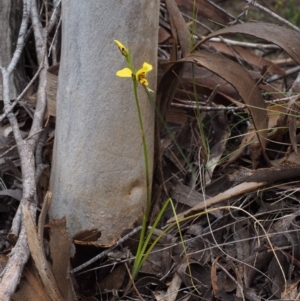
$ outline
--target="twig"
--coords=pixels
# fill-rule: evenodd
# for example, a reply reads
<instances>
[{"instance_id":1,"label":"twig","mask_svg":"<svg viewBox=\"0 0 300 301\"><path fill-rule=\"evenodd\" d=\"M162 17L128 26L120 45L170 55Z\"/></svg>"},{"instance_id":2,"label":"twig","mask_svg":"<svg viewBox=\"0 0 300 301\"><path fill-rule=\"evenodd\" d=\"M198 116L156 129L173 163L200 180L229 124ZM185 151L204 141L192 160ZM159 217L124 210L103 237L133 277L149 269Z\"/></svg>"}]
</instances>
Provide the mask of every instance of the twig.
<instances>
[{"instance_id":1,"label":"twig","mask_svg":"<svg viewBox=\"0 0 300 301\"><path fill-rule=\"evenodd\" d=\"M41 69L36 108L32 126L28 138L24 140L21 135L16 117L11 111L10 94L10 83L9 78L15 67L21 55L25 39L25 34L28 24L30 10L35 39L38 61L41 66L47 67L47 62L45 54L46 46L46 41L41 24L38 17L36 0L23 0L23 15L16 48L11 61L7 69L1 68L3 80L3 94L4 110L11 125L18 150L21 163L22 174L23 196L13 223L12 229L16 231L15 236L20 231L18 240L10 255L8 262L0 278L0 301L9 301L16 289L21 277L23 269L30 255L25 231L24 222L20 223L24 218L22 215L22 207L27 206L31 216L35 221L36 213L36 205L34 202L36 199L35 191L36 187L34 153L35 147L39 137L40 129L41 129L46 105L46 95L45 91L46 79L46 69Z\"/></svg>"},{"instance_id":2,"label":"twig","mask_svg":"<svg viewBox=\"0 0 300 301\"><path fill-rule=\"evenodd\" d=\"M265 81L268 83L270 83L287 76L297 72L300 71L300 66L297 66L293 67L285 71L285 74L283 75L276 74L270 77Z\"/></svg>"},{"instance_id":3,"label":"twig","mask_svg":"<svg viewBox=\"0 0 300 301\"><path fill-rule=\"evenodd\" d=\"M249 9L250 5L251 5L257 0L246 0L246 4L243 11L238 16L235 20L229 23L229 25L234 25L238 23L243 16L247 16Z\"/></svg>"},{"instance_id":4,"label":"twig","mask_svg":"<svg viewBox=\"0 0 300 301\"><path fill-rule=\"evenodd\" d=\"M53 38L51 44L49 48L48 57L50 56L50 52L52 52L52 59L53 65L57 64L56 52L56 48L58 39L58 31L61 25L62 18L60 17L58 24L56 28L56 30Z\"/></svg>"},{"instance_id":5,"label":"twig","mask_svg":"<svg viewBox=\"0 0 300 301\"><path fill-rule=\"evenodd\" d=\"M13 71L14 70L21 55L23 47L24 47L25 36L28 24L29 19L30 5L30 0L25 0L27 1L23 1L23 13L22 20L19 32L16 48L10 63L7 69L7 72L9 76L10 76Z\"/></svg>"},{"instance_id":6,"label":"twig","mask_svg":"<svg viewBox=\"0 0 300 301\"><path fill-rule=\"evenodd\" d=\"M235 16L232 15L225 10L221 7L215 3L209 0L207 0L205 1L209 3L213 6L220 11L225 14L230 18L234 20L236 19ZM244 23L240 20L238 20L239 23Z\"/></svg>"},{"instance_id":7,"label":"twig","mask_svg":"<svg viewBox=\"0 0 300 301\"><path fill-rule=\"evenodd\" d=\"M51 31L57 22L58 16L58 15L60 11L61 5L60 7L61 1L62 0L56 0L55 7L51 17L49 21L49 23L47 29L48 32L52 32Z\"/></svg>"},{"instance_id":8,"label":"twig","mask_svg":"<svg viewBox=\"0 0 300 301\"><path fill-rule=\"evenodd\" d=\"M142 226L139 226L135 228L134 229L119 240L118 240L114 246L108 249L107 249L93 258L81 265L71 270L70 273L73 274L78 272L105 256L114 249L123 243L128 239L138 232L142 229Z\"/></svg>"},{"instance_id":9,"label":"twig","mask_svg":"<svg viewBox=\"0 0 300 301\"><path fill-rule=\"evenodd\" d=\"M33 83L36 79L38 76L40 72L43 68L43 64L40 64L39 68L33 77L20 94L14 101L13 103L9 104L10 105L4 108L4 112L0 117L0 122L4 120L7 117L8 113L12 111L12 110L15 106L20 100L28 90Z\"/></svg>"},{"instance_id":10,"label":"twig","mask_svg":"<svg viewBox=\"0 0 300 301\"><path fill-rule=\"evenodd\" d=\"M126 262L124 263L129 276L132 283L133 287L140 299L140 300L145 301L145 300L141 295L138 290L136 286L133 278L128 267L127 263Z\"/></svg>"},{"instance_id":11,"label":"twig","mask_svg":"<svg viewBox=\"0 0 300 301\"><path fill-rule=\"evenodd\" d=\"M31 16L34 34L38 61L38 63L44 66L40 73L39 80L39 85L37 93L37 101L36 108L32 125L31 129L29 134L30 136L41 129L43 124L43 120L45 112L46 106L46 79L48 64L46 53L46 44L47 30L43 29L39 17L36 0L33 0L31 11ZM36 135L32 140L33 146L36 146L39 136L40 135Z\"/></svg>"},{"instance_id":12,"label":"twig","mask_svg":"<svg viewBox=\"0 0 300 301\"><path fill-rule=\"evenodd\" d=\"M283 102L287 102L293 99L296 100L299 98L299 95L292 95L287 97L271 100L265 100L265 103L272 103Z\"/></svg>"},{"instance_id":13,"label":"twig","mask_svg":"<svg viewBox=\"0 0 300 301\"><path fill-rule=\"evenodd\" d=\"M243 47L252 48L263 50L274 49L280 49L280 47L276 45L272 44L268 44L254 43L237 41L225 38L221 39L222 38L212 38L208 41L211 42L224 42L227 44L234 46L239 46ZM206 38L203 35L202 39Z\"/></svg>"},{"instance_id":14,"label":"twig","mask_svg":"<svg viewBox=\"0 0 300 301\"><path fill-rule=\"evenodd\" d=\"M221 107L216 107L200 106L196 104L187 104L171 103L171 106L174 107L189 109L199 109L202 111L240 111L246 109L247 106L233 107L227 107L219 106Z\"/></svg>"},{"instance_id":15,"label":"twig","mask_svg":"<svg viewBox=\"0 0 300 301\"><path fill-rule=\"evenodd\" d=\"M9 301L14 293L19 282L22 274L23 267L26 263L29 257L29 251L27 243L27 239L24 226L23 227L16 244L12 251L7 264L4 270L0 276L1 281L0 290L0 301Z\"/></svg>"},{"instance_id":16,"label":"twig","mask_svg":"<svg viewBox=\"0 0 300 301\"><path fill-rule=\"evenodd\" d=\"M212 102L214 99L220 87L220 84L217 84L214 88L212 92L209 96L206 102L207 107L208 106L212 104Z\"/></svg>"},{"instance_id":17,"label":"twig","mask_svg":"<svg viewBox=\"0 0 300 301\"><path fill-rule=\"evenodd\" d=\"M277 20L283 23L293 29L299 32L300 32L300 28L291 23L287 20L281 17L277 14L273 12L267 8L259 4L255 1L251 4L255 7L271 16Z\"/></svg>"},{"instance_id":18,"label":"twig","mask_svg":"<svg viewBox=\"0 0 300 301\"><path fill-rule=\"evenodd\" d=\"M11 243L16 241L18 236L20 232L22 220L22 215L21 206L19 205L17 210L13 219L13 222L10 230L8 234L8 239Z\"/></svg>"}]
</instances>

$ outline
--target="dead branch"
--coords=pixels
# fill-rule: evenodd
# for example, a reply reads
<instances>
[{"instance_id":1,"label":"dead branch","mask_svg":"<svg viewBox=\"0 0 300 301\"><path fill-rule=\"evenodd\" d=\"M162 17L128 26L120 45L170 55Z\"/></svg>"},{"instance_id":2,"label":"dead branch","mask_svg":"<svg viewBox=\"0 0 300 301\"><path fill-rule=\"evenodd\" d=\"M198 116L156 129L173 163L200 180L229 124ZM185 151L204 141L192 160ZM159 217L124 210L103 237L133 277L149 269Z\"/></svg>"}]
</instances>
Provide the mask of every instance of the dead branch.
<instances>
[{"instance_id":1,"label":"dead branch","mask_svg":"<svg viewBox=\"0 0 300 301\"><path fill-rule=\"evenodd\" d=\"M35 150L43 124L43 120L46 106L46 94L45 90L46 84L46 72L48 65L46 54L46 48L47 30L42 28L38 13L36 0L23 0L23 15L16 48L11 61L7 68L1 66L1 70L3 77L3 88L4 114L2 118L6 115L12 128L20 158L22 173L23 195L22 199L12 226L13 233L16 237L19 235L18 240L10 255L9 260L3 272L0 276L0 299L4 301L9 301L14 293L21 277L23 269L30 255L26 233L24 220L26 217L28 225L28 218L35 220L36 212L36 198L35 194L36 182L36 175L34 155ZM9 79L21 55L24 45L24 39L28 24L30 12L33 26L38 62L40 66L39 83L37 95L37 102L32 125L28 139L23 139L20 132L16 116L11 112L13 107L18 102L10 103L10 84ZM60 1L57 1L54 13L51 19L54 27L56 22ZM30 217L22 215L22 206L26 212L30 212ZM18 96L17 100L21 99Z\"/></svg>"},{"instance_id":2,"label":"dead branch","mask_svg":"<svg viewBox=\"0 0 300 301\"><path fill-rule=\"evenodd\" d=\"M43 65L45 67L41 71L39 77L39 84L37 94L37 102L32 125L31 129L29 134L30 136L39 131L42 127L46 106L46 77L48 65L48 62L46 54L46 43L47 33L46 29L43 29L42 25L39 19L39 17L36 0L32 0L31 15L33 27L38 63ZM36 146L39 137L37 134L33 139L34 146Z\"/></svg>"},{"instance_id":3,"label":"dead branch","mask_svg":"<svg viewBox=\"0 0 300 301\"><path fill-rule=\"evenodd\" d=\"M43 65L40 65L39 68L33 77L20 94L13 102L14 103L9 104L8 106L4 108L4 112L0 117L0 122L1 122L7 117L8 113L10 113L17 103L18 103L28 90L37 78L40 72L43 68Z\"/></svg>"}]
</instances>

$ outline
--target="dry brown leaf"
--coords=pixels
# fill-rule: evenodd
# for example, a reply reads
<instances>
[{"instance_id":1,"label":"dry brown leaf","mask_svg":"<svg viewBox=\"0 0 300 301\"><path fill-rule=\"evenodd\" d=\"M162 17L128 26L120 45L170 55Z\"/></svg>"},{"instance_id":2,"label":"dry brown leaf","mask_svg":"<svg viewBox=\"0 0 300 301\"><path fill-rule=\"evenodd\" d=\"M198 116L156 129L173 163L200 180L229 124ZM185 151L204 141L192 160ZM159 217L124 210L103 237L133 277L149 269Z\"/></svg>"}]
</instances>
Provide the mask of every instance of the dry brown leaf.
<instances>
[{"instance_id":1,"label":"dry brown leaf","mask_svg":"<svg viewBox=\"0 0 300 301\"><path fill-rule=\"evenodd\" d=\"M190 287L196 290L197 294L199 294L209 300L211 297L212 292L211 289L211 276L209 270L201 264L192 260L187 261L189 262L182 262L179 266L177 271L178 275L182 280L182 281L186 287Z\"/></svg>"},{"instance_id":2,"label":"dry brown leaf","mask_svg":"<svg viewBox=\"0 0 300 301\"><path fill-rule=\"evenodd\" d=\"M177 297L178 293L180 289L181 283L182 285L182 281L181 279L177 273L175 273L169 287L164 295L164 299L167 301L175 301Z\"/></svg>"},{"instance_id":3,"label":"dry brown leaf","mask_svg":"<svg viewBox=\"0 0 300 301\"><path fill-rule=\"evenodd\" d=\"M218 281L217 272L217 264L219 260L219 257L216 257L213 261L211 269L211 282L214 296L217 292L218 292L220 288L218 287L218 283L217 279Z\"/></svg>"},{"instance_id":4,"label":"dry brown leaf","mask_svg":"<svg viewBox=\"0 0 300 301\"><path fill-rule=\"evenodd\" d=\"M172 101L177 90L178 85L184 69L184 66L177 66L172 65L167 69L159 83L157 91L157 100L160 114L164 118L167 111ZM190 51L189 36L189 31L187 26L174 0L165 0L166 6L169 13L171 32L176 41L176 43L180 45L183 55L185 55ZM160 128L158 125L158 129Z\"/></svg>"},{"instance_id":5,"label":"dry brown leaf","mask_svg":"<svg viewBox=\"0 0 300 301\"><path fill-rule=\"evenodd\" d=\"M294 96L290 98L290 99L287 103L281 104L282 108L276 107L276 105L273 113L275 114L279 114L275 111L282 112L277 118L276 131L273 132L269 137L270 140L277 141L281 141L288 130L288 125L290 117L290 116L294 115L298 115L297 111L295 111L293 107L294 107L295 101L297 100L298 96ZM268 109L271 113L273 111L272 107ZM280 104L277 105L280 106Z\"/></svg>"},{"instance_id":6,"label":"dry brown leaf","mask_svg":"<svg viewBox=\"0 0 300 301\"><path fill-rule=\"evenodd\" d=\"M171 30L173 38L175 38L177 45L180 45L182 52L183 56L186 56L190 51L190 37L188 28L184 19L174 0L165 0L166 7L168 11Z\"/></svg>"},{"instance_id":7,"label":"dry brown leaf","mask_svg":"<svg viewBox=\"0 0 300 301\"><path fill-rule=\"evenodd\" d=\"M58 80L59 66L59 62L58 64L52 66L48 68L47 73L47 83L46 87L47 105L47 111L46 116L56 116L56 99Z\"/></svg>"},{"instance_id":8,"label":"dry brown leaf","mask_svg":"<svg viewBox=\"0 0 300 301\"><path fill-rule=\"evenodd\" d=\"M197 191L194 189L181 183L180 181L174 180L172 187L171 197L177 202L186 205L190 207L192 207L196 205L204 199L202 194Z\"/></svg>"},{"instance_id":9,"label":"dry brown leaf","mask_svg":"<svg viewBox=\"0 0 300 301\"><path fill-rule=\"evenodd\" d=\"M213 101L214 104L226 106L234 105L237 107L244 107L244 104L232 97L226 94L221 92L220 93L219 89ZM199 93L203 93L203 94L208 96L212 94L210 93L214 90L209 87L204 85L203 80L201 84L196 83L197 92ZM227 82L228 86L231 86L228 84ZM230 88L234 89L233 87Z\"/></svg>"},{"instance_id":10,"label":"dry brown leaf","mask_svg":"<svg viewBox=\"0 0 300 301\"><path fill-rule=\"evenodd\" d=\"M239 97L238 93L233 86L223 79L216 74L205 68L199 67L194 69L192 64L185 64L185 70L183 74L181 82L182 82L185 92L188 91L191 97L187 97L184 95L185 99L189 99L194 98L194 85L196 84L198 92L206 95L210 95L217 85L219 85L218 92L230 97L236 101ZM229 101L225 103L220 104L227 105L231 105L233 100L229 100Z\"/></svg>"},{"instance_id":11,"label":"dry brown leaf","mask_svg":"<svg viewBox=\"0 0 300 301\"><path fill-rule=\"evenodd\" d=\"M298 147L298 149L297 153L293 152L289 153L291 154L286 154L286 156L280 159L272 160L272 165L274 166L279 165L285 162L289 163L287 164L300 165L300 147Z\"/></svg>"},{"instance_id":12,"label":"dry brown leaf","mask_svg":"<svg viewBox=\"0 0 300 301\"><path fill-rule=\"evenodd\" d=\"M177 296L180 289L180 288L182 281L178 274L175 274L167 291L165 297L166 295L166 300L171 301L175 301Z\"/></svg>"},{"instance_id":13,"label":"dry brown leaf","mask_svg":"<svg viewBox=\"0 0 300 301\"><path fill-rule=\"evenodd\" d=\"M186 124L187 120L187 115L185 114L185 110L181 109L183 108L170 107L168 111L167 112L166 117L166 121L167 123L176 124L183 126Z\"/></svg>"},{"instance_id":14,"label":"dry brown leaf","mask_svg":"<svg viewBox=\"0 0 300 301\"><path fill-rule=\"evenodd\" d=\"M279 118L286 112L286 105L284 104L272 104L267 107L268 121L269 121L268 126L269 129L274 127L278 125Z\"/></svg>"},{"instance_id":15,"label":"dry brown leaf","mask_svg":"<svg viewBox=\"0 0 300 301\"><path fill-rule=\"evenodd\" d=\"M233 46L229 47L224 43L217 42L217 43L213 42L215 43L208 43L209 45L218 51L245 61L250 64L259 68L262 70L266 65L267 67L267 72L274 73L282 75L285 75L285 71L281 68L274 64L273 62L261 57L250 51L241 47L237 46Z\"/></svg>"},{"instance_id":16,"label":"dry brown leaf","mask_svg":"<svg viewBox=\"0 0 300 301\"><path fill-rule=\"evenodd\" d=\"M265 185L274 182L291 178L300 177L300 166L294 165L290 165L286 164L278 167L267 168L263 169L259 169L253 172L253 174L246 178L244 182L217 195L211 198L184 212L177 215L177 219L179 220L188 216L198 213L206 208L223 201L239 195L247 193ZM175 218L173 217L166 222L169 223L175 222Z\"/></svg>"},{"instance_id":17,"label":"dry brown leaf","mask_svg":"<svg viewBox=\"0 0 300 301\"><path fill-rule=\"evenodd\" d=\"M50 240L49 247L51 255L52 263L52 268L55 279L65 301L73 301L77 300L74 290L69 271L70 271L70 260L71 242L68 237L68 234L66 228L66 218L54 220L50 220Z\"/></svg>"},{"instance_id":18,"label":"dry brown leaf","mask_svg":"<svg viewBox=\"0 0 300 301\"><path fill-rule=\"evenodd\" d=\"M227 81L233 86L234 86L247 106L251 114L258 138L260 142L265 158L266 158L265 149L267 140L268 124L268 120L265 103L258 88L253 80L245 69L238 64L218 54L204 51L197 51L180 60L176 63L181 63L190 62L205 67L218 75Z\"/></svg>"},{"instance_id":19,"label":"dry brown leaf","mask_svg":"<svg viewBox=\"0 0 300 301\"><path fill-rule=\"evenodd\" d=\"M176 0L177 5L183 7L192 12L192 11L196 11L197 12L197 16L201 16L207 19L213 20L219 23L225 24L229 22L231 20L228 15L224 12L220 10L219 11L216 7L204 0Z\"/></svg>"},{"instance_id":20,"label":"dry brown leaf","mask_svg":"<svg viewBox=\"0 0 300 301\"><path fill-rule=\"evenodd\" d=\"M176 92L182 75L184 70L184 65L172 65L166 72L163 76L159 84L157 94L157 100L159 108L159 111L162 117L165 118L167 112L173 99Z\"/></svg>"},{"instance_id":21,"label":"dry brown leaf","mask_svg":"<svg viewBox=\"0 0 300 301\"><path fill-rule=\"evenodd\" d=\"M58 288L49 263L46 259L42 244L43 242L39 241L35 225L34 224L29 210L27 206L23 204L22 210L24 217L24 222L27 236L28 244L30 252L45 288L45 289L53 301L64 301Z\"/></svg>"},{"instance_id":22,"label":"dry brown leaf","mask_svg":"<svg viewBox=\"0 0 300 301\"><path fill-rule=\"evenodd\" d=\"M45 222L48 212L52 199L52 193L49 191L47 191L46 195L45 195L41 212L39 216L38 225L38 237L39 241L43 241L44 230Z\"/></svg>"},{"instance_id":23,"label":"dry brown leaf","mask_svg":"<svg viewBox=\"0 0 300 301\"><path fill-rule=\"evenodd\" d=\"M53 301L50 297L46 292L43 285L29 270L30 269L25 268L23 273L23 277L20 283L19 288L15 294L13 296L12 300L15 301L34 301L38 300L47 301Z\"/></svg>"},{"instance_id":24,"label":"dry brown leaf","mask_svg":"<svg viewBox=\"0 0 300 301\"><path fill-rule=\"evenodd\" d=\"M164 42L172 36L162 27L159 27L159 31L158 42L159 44Z\"/></svg>"},{"instance_id":25,"label":"dry brown leaf","mask_svg":"<svg viewBox=\"0 0 300 301\"><path fill-rule=\"evenodd\" d=\"M165 296L164 298L165 293L164 291L156 290L157 291L153 291L151 292L154 297L156 300L157 301L166 301Z\"/></svg>"},{"instance_id":26,"label":"dry brown leaf","mask_svg":"<svg viewBox=\"0 0 300 301\"><path fill-rule=\"evenodd\" d=\"M216 179L211 183L205 187L205 194L206 198L215 196L220 193L226 191L234 186L243 182L248 177L253 174L253 170L248 169L243 167L235 170L234 172L225 174ZM203 196L201 200L199 201L203 201Z\"/></svg>"},{"instance_id":27,"label":"dry brown leaf","mask_svg":"<svg viewBox=\"0 0 300 301\"><path fill-rule=\"evenodd\" d=\"M103 279L101 279L98 285L101 290L119 290L122 286L123 285L126 274L127 273L126 268L124 264L122 264L118 266L110 273Z\"/></svg>"},{"instance_id":28,"label":"dry brown leaf","mask_svg":"<svg viewBox=\"0 0 300 301\"><path fill-rule=\"evenodd\" d=\"M98 239L101 237L101 232L100 230L95 228L95 229L84 230L77 233L73 236L73 243L74 243L76 247L77 245L88 246L101 247L108 248L114 245L114 243L106 244L101 244Z\"/></svg>"},{"instance_id":29,"label":"dry brown leaf","mask_svg":"<svg viewBox=\"0 0 300 301\"><path fill-rule=\"evenodd\" d=\"M234 25L230 27L224 28L210 34L196 45L198 46L213 37L225 34L234 33L240 33L249 35L266 40L281 47L283 49L300 65L300 55L299 51L300 47L300 34L299 32L282 27L275 24L266 23L260 22L255 23L246 23Z\"/></svg>"}]
</instances>

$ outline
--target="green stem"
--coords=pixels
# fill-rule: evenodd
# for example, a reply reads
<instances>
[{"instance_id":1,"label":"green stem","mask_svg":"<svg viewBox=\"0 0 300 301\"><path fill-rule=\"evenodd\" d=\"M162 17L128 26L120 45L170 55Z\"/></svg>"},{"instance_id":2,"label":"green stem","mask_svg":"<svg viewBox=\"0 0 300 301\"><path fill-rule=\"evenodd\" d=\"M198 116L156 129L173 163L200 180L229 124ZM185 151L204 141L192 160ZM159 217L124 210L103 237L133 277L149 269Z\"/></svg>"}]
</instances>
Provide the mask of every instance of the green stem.
<instances>
[{"instance_id":1,"label":"green stem","mask_svg":"<svg viewBox=\"0 0 300 301\"><path fill-rule=\"evenodd\" d=\"M142 227L137 253L133 268L134 273L133 274L133 280L138 272L138 268L140 265L141 260L144 255L142 251L146 234L148 218L149 218L150 206L150 181L148 156L148 152L146 138L144 128L141 111L137 93L138 83L135 77L132 77L134 90L134 93L140 126L140 127L142 134L142 139L144 156L145 166L145 170L147 190L147 196L146 211L143 216Z\"/></svg>"},{"instance_id":2,"label":"green stem","mask_svg":"<svg viewBox=\"0 0 300 301\"><path fill-rule=\"evenodd\" d=\"M151 189L150 184L149 164L148 159L149 159L148 155L148 151L145 132L143 122L140 105L139 102L137 88L138 90L138 82L135 76L132 74L133 87L135 100L138 113L139 122L142 135L142 139L144 158L145 167L146 183L147 198L146 209L143 216L142 223L142 230L141 230L139 242L135 260L134 261L132 275L132 279L135 279L141 266L141 263L143 259L146 248L145 243L146 234L147 230L147 225L149 217L150 211L151 196L150 189ZM125 57L128 67L133 71L129 49L128 48L128 52ZM128 292L133 282L130 280L126 288L125 292Z\"/></svg>"},{"instance_id":3,"label":"green stem","mask_svg":"<svg viewBox=\"0 0 300 301\"><path fill-rule=\"evenodd\" d=\"M144 155L146 174L147 194L147 199L146 216L148 219L149 210L150 212L150 180L149 171L148 152L146 138L144 128L141 111L138 98L137 92L137 88L138 84L136 79L133 78L134 90L134 94L137 108L140 126L140 127L142 134L142 138Z\"/></svg>"}]
</instances>

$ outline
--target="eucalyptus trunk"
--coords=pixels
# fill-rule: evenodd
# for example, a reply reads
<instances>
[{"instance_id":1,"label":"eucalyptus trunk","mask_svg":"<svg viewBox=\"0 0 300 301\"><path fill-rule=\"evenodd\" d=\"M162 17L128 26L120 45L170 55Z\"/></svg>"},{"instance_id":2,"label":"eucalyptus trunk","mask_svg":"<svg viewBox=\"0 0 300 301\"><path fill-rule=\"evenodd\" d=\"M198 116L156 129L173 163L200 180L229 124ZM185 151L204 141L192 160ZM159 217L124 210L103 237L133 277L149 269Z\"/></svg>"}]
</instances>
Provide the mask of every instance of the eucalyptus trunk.
<instances>
[{"instance_id":1,"label":"eucalyptus trunk","mask_svg":"<svg viewBox=\"0 0 300 301\"><path fill-rule=\"evenodd\" d=\"M116 77L116 71L128 66L114 42L116 38L129 48L134 68L140 69L145 61L153 65L153 69L148 75L149 87L154 91L156 87L158 19L159 15L159 0L139 0L107 1L91 0L87 1L77 0L63 0L62 5L62 46L57 99L56 127L51 180L50 186L53 196L50 212L51 219L66 216L69 237L83 230L98 228L102 233L99 244L112 244L117 240L125 229L132 228L136 221L140 221L146 208L146 181L142 139L131 79ZM143 88L140 84L138 92L148 148L150 172L152 178L154 131L154 109Z\"/></svg>"}]
</instances>

